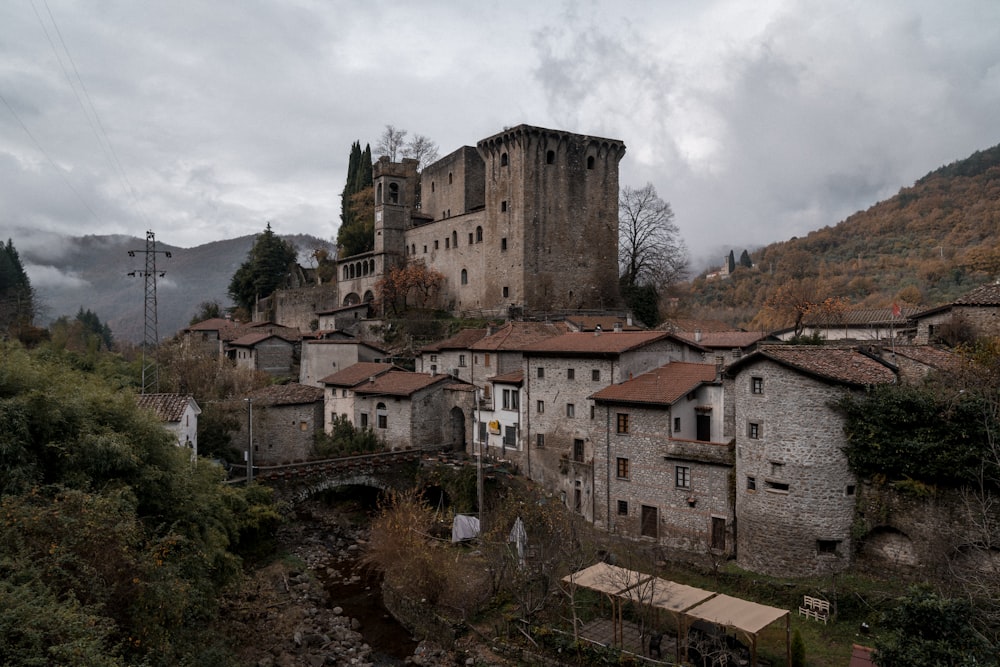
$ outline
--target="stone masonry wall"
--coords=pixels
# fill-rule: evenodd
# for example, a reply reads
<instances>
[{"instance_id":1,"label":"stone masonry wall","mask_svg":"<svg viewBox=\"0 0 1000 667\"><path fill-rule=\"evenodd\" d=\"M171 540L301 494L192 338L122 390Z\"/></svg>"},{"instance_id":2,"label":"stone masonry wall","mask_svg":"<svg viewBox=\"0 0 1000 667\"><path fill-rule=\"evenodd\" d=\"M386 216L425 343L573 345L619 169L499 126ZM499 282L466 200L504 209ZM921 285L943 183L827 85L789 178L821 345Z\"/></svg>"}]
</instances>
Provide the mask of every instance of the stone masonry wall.
<instances>
[{"instance_id":1,"label":"stone masonry wall","mask_svg":"<svg viewBox=\"0 0 1000 667\"><path fill-rule=\"evenodd\" d=\"M803 576L843 570L850 564L852 551L851 532L857 484L842 450L846 443L843 433L843 419L830 406L846 389L830 385L789 370L771 361L763 360L742 369L735 378L736 458L736 512L739 519L737 562L746 569L774 575ZM763 394L751 393L751 377L763 378ZM751 424L757 424L758 438L750 437Z\"/></svg>"}]
</instances>

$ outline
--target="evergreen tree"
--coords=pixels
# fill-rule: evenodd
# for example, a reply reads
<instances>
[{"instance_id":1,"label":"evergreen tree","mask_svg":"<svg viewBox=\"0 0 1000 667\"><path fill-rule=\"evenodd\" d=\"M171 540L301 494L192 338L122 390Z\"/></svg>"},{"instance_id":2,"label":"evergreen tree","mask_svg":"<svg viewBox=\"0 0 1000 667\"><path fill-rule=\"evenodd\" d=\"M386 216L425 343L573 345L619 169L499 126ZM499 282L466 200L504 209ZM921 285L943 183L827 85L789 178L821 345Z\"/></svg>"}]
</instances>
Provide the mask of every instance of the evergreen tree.
<instances>
[{"instance_id":1,"label":"evergreen tree","mask_svg":"<svg viewBox=\"0 0 1000 667\"><path fill-rule=\"evenodd\" d=\"M361 151L360 142L356 141L352 144L346 181L342 194L342 204L341 223L337 237L337 242L342 256L348 256L372 250L374 246L373 222L366 213L366 207L361 205L370 191L373 185L373 169L370 144Z\"/></svg>"},{"instance_id":2,"label":"evergreen tree","mask_svg":"<svg viewBox=\"0 0 1000 667\"><path fill-rule=\"evenodd\" d=\"M727 262L727 269L729 273L732 273L735 269L736 266L734 253L732 249L728 255Z\"/></svg>"},{"instance_id":3,"label":"evergreen tree","mask_svg":"<svg viewBox=\"0 0 1000 667\"><path fill-rule=\"evenodd\" d=\"M740 257L739 262L740 266L747 268L752 268L753 264L751 259L746 249L744 249Z\"/></svg>"},{"instance_id":4,"label":"evergreen tree","mask_svg":"<svg viewBox=\"0 0 1000 667\"><path fill-rule=\"evenodd\" d=\"M297 256L296 250L292 244L275 235L268 223L264 232L258 235L246 261L239 267L231 280L228 290L230 296L239 307L251 312L258 299L270 296L286 279Z\"/></svg>"},{"instance_id":5,"label":"evergreen tree","mask_svg":"<svg viewBox=\"0 0 1000 667\"><path fill-rule=\"evenodd\" d=\"M17 251L10 238L5 245L0 242L0 332L19 330L31 324L35 313L34 293Z\"/></svg>"}]
</instances>

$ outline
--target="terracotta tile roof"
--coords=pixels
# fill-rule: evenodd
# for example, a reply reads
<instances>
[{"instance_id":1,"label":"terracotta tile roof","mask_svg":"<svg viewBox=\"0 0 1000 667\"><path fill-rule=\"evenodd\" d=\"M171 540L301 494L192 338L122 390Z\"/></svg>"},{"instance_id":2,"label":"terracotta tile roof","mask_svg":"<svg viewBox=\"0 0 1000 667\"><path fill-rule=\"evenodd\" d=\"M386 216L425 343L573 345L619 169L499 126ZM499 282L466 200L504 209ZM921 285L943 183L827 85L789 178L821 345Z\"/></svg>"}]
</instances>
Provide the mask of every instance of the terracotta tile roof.
<instances>
[{"instance_id":1,"label":"terracotta tile roof","mask_svg":"<svg viewBox=\"0 0 1000 667\"><path fill-rule=\"evenodd\" d=\"M145 394L136 396L137 406L141 409L151 411L162 421L170 423L181 421L185 410L192 399L191 395L179 394L155 393L157 394Z\"/></svg>"},{"instance_id":2,"label":"terracotta tile roof","mask_svg":"<svg viewBox=\"0 0 1000 667\"><path fill-rule=\"evenodd\" d=\"M904 306L900 308L900 316L893 316L893 308L855 309L843 311L839 313L817 313L804 319L804 326L822 326L829 327L887 325L891 323L902 324L907 319L918 312L917 308Z\"/></svg>"},{"instance_id":3,"label":"terracotta tile roof","mask_svg":"<svg viewBox=\"0 0 1000 667\"><path fill-rule=\"evenodd\" d=\"M610 315L602 315L600 316L574 316L566 318L567 322L572 325L578 330L583 331L593 331L599 326L605 331L613 331L616 324L620 325L623 330L637 331L646 329L634 323L630 324L627 322L627 318Z\"/></svg>"},{"instance_id":4,"label":"terracotta tile roof","mask_svg":"<svg viewBox=\"0 0 1000 667\"><path fill-rule=\"evenodd\" d=\"M706 348L744 348L749 347L769 338L769 334L761 332L729 331L723 332L709 332L700 334L701 340L696 341L696 334L689 332L681 332L676 334L678 337Z\"/></svg>"},{"instance_id":5,"label":"terracotta tile roof","mask_svg":"<svg viewBox=\"0 0 1000 667\"><path fill-rule=\"evenodd\" d=\"M477 387L474 384L460 383L453 382L443 387L447 390L467 392L472 393L477 391Z\"/></svg>"},{"instance_id":6,"label":"terracotta tile roof","mask_svg":"<svg viewBox=\"0 0 1000 667\"><path fill-rule=\"evenodd\" d=\"M676 333L683 332L693 333L700 330L703 333L712 332L737 331L738 329L724 322L718 320L704 319L670 318L658 327L658 329Z\"/></svg>"},{"instance_id":7,"label":"terracotta tile roof","mask_svg":"<svg viewBox=\"0 0 1000 667\"><path fill-rule=\"evenodd\" d=\"M464 329L449 338L425 346L421 348L420 352L435 352L447 349L467 349L487 335L487 329L483 328L479 329L473 328Z\"/></svg>"},{"instance_id":8,"label":"terracotta tile roof","mask_svg":"<svg viewBox=\"0 0 1000 667\"><path fill-rule=\"evenodd\" d=\"M614 355L623 353L672 336L673 335L662 331L624 331L620 332L602 332L598 334L591 332L572 332L538 342L526 347L522 351L527 355Z\"/></svg>"},{"instance_id":9,"label":"terracotta tile roof","mask_svg":"<svg viewBox=\"0 0 1000 667\"><path fill-rule=\"evenodd\" d=\"M993 283L983 285L971 291L955 300L953 304L960 305L987 306L1000 306L1000 283Z\"/></svg>"},{"instance_id":10,"label":"terracotta tile roof","mask_svg":"<svg viewBox=\"0 0 1000 667\"><path fill-rule=\"evenodd\" d=\"M496 383L515 384L519 385L523 383L524 377L523 369L495 376L488 378L490 382Z\"/></svg>"},{"instance_id":11,"label":"terracotta tile roof","mask_svg":"<svg viewBox=\"0 0 1000 667\"><path fill-rule=\"evenodd\" d=\"M712 382L716 379L716 368L714 364L702 364L683 362L672 362L622 383L611 385L593 394L591 398L599 401L670 405L686 395L703 383Z\"/></svg>"},{"instance_id":12,"label":"terracotta tile roof","mask_svg":"<svg viewBox=\"0 0 1000 667\"><path fill-rule=\"evenodd\" d=\"M480 351L520 351L537 342L565 334L568 330L564 322L559 324L544 322L509 322L492 334L487 336L470 346L470 349Z\"/></svg>"},{"instance_id":13,"label":"terracotta tile roof","mask_svg":"<svg viewBox=\"0 0 1000 667\"><path fill-rule=\"evenodd\" d=\"M266 333L249 333L227 343L232 346L243 347L252 347L263 341L273 338L277 338L286 342L291 343L286 339L278 334Z\"/></svg>"},{"instance_id":14,"label":"terracotta tile roof","mask_svg":"<svg viewBox=\"0 0 1000 667\"><path fill-rule=\"evenodd\" d=\"M289 383L282 385L273 385L259 389L249 394L249 398L253 399L254 404L273 406L278 405L292 405L312 403L323 400L324 392L322 388L294 383Z\"/></svg>"},{"instance_id":15,"label":"terracotta tile roof","mask_svg":"<svg viewBox=\"0 0 1000 667\"><path fill-rule=\"evenodd\" d=\"M222 318L211 318L191 325L184 330L187 331L217 331L223 329L240 326L239 324L230 320Z\"/></svg>"},{"instance_id":16,"label":"terracotta tile roof","mask_svg":"<svg viewBox=\"0 0 1000 667\"><path fill-rule=\"evenodd\" d=\"M368 379L373 376L384 374L395 367L391 364L386 363L364 362L359 362L347 368L320 379L321 383L334 386L343 387L352 387Z\"/></svg>"},{"instance_id":17,"label":"terracotta tile roof","mask_svg":"<svg viewBox=\"0 0 1000 667\"><path fill-rule=\"evenodd\" d=\"M783 345L768 345L761 347L758 351L739 360L730 366L731 373L762 358L766 358L780 364L829 382L863 386L892 383L896 381L896 374L884 364L851 348L819 346Z\"/></svg>"},{"instance_id":18,"label":"terracotta tile roof","mask_svg":"<svg viewBox=\"0 0 1000 667\"><path fill-rule=\"evenodd\" d=\"M960 369L962 364L961 358L955 353L928 345L913 345L911 346L897 346L893 349L887 348L882 349L884 354L894 354L907 358L934 369L956 371Z\"/></svg>"},{"instance_id":19,"label":"terracotta tile roof","mask_svg":"<svg viewBox=\"0 0 1000 667\"><path fill-rule=\"evenodd\" d=\"M449 374L433 375L418 373L397 369L393 369L381 375L375 376L374 381L363 382L351 388L357 394L375 394L395 396L409 396L420 390L442 382L448 384L454 383L454 378Z\"/></svg>"}]
</instances>

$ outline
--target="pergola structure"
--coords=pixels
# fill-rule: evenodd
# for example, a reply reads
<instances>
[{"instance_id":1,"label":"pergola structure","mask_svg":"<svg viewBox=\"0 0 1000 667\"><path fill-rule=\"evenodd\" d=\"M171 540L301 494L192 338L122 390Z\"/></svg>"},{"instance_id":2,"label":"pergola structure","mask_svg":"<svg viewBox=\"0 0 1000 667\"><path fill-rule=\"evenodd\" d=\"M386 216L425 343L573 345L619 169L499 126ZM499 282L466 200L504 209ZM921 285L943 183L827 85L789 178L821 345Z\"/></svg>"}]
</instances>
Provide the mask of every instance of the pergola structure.
<instances>
[{"instance_id":1,"label":"pergola structure","mask_svg":"<svg viewBox=\"0 0 1000 667\"><path fill-rule=\"evenodd\" d=\"M692 623L699 620L740 631L748 637L751 648L751 665L757 665L757 636L761 630L784 617L786 633L786 664L791 667L790 632L790 612L726 595L693 587L601 562L564 577L565 582L600 592L611 600L615 642L621 643L624 625L622 609L625 602L634 602L670 612L677 616L678 636L677 649L679 655L682 637L686 646L687 630Z\"/></svg>"}]
</instances>

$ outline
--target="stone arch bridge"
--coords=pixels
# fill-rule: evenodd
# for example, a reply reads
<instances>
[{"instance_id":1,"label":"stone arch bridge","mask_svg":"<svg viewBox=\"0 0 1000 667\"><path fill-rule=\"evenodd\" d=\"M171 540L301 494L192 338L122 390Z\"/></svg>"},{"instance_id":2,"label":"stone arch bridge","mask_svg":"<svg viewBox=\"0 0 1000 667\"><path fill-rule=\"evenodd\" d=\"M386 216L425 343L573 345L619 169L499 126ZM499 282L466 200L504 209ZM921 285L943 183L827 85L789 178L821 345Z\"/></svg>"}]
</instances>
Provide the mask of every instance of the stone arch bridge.
<instances>
[{"instance_id":1,"label":"stone arch bridge","mask_svg":"<svg viewBox=\"0 0 1000 667\"><path fill-rule=\"evenodd\" d=\"M254 466L254 477L257 481L273 488L278 498L295 505L322 491L353 485L367 486L387 490L405 490L412 487L416 479L416 473L423 458L437 456L439 449L408 449L272 466Z\"/></svg>"}]
</instances>

